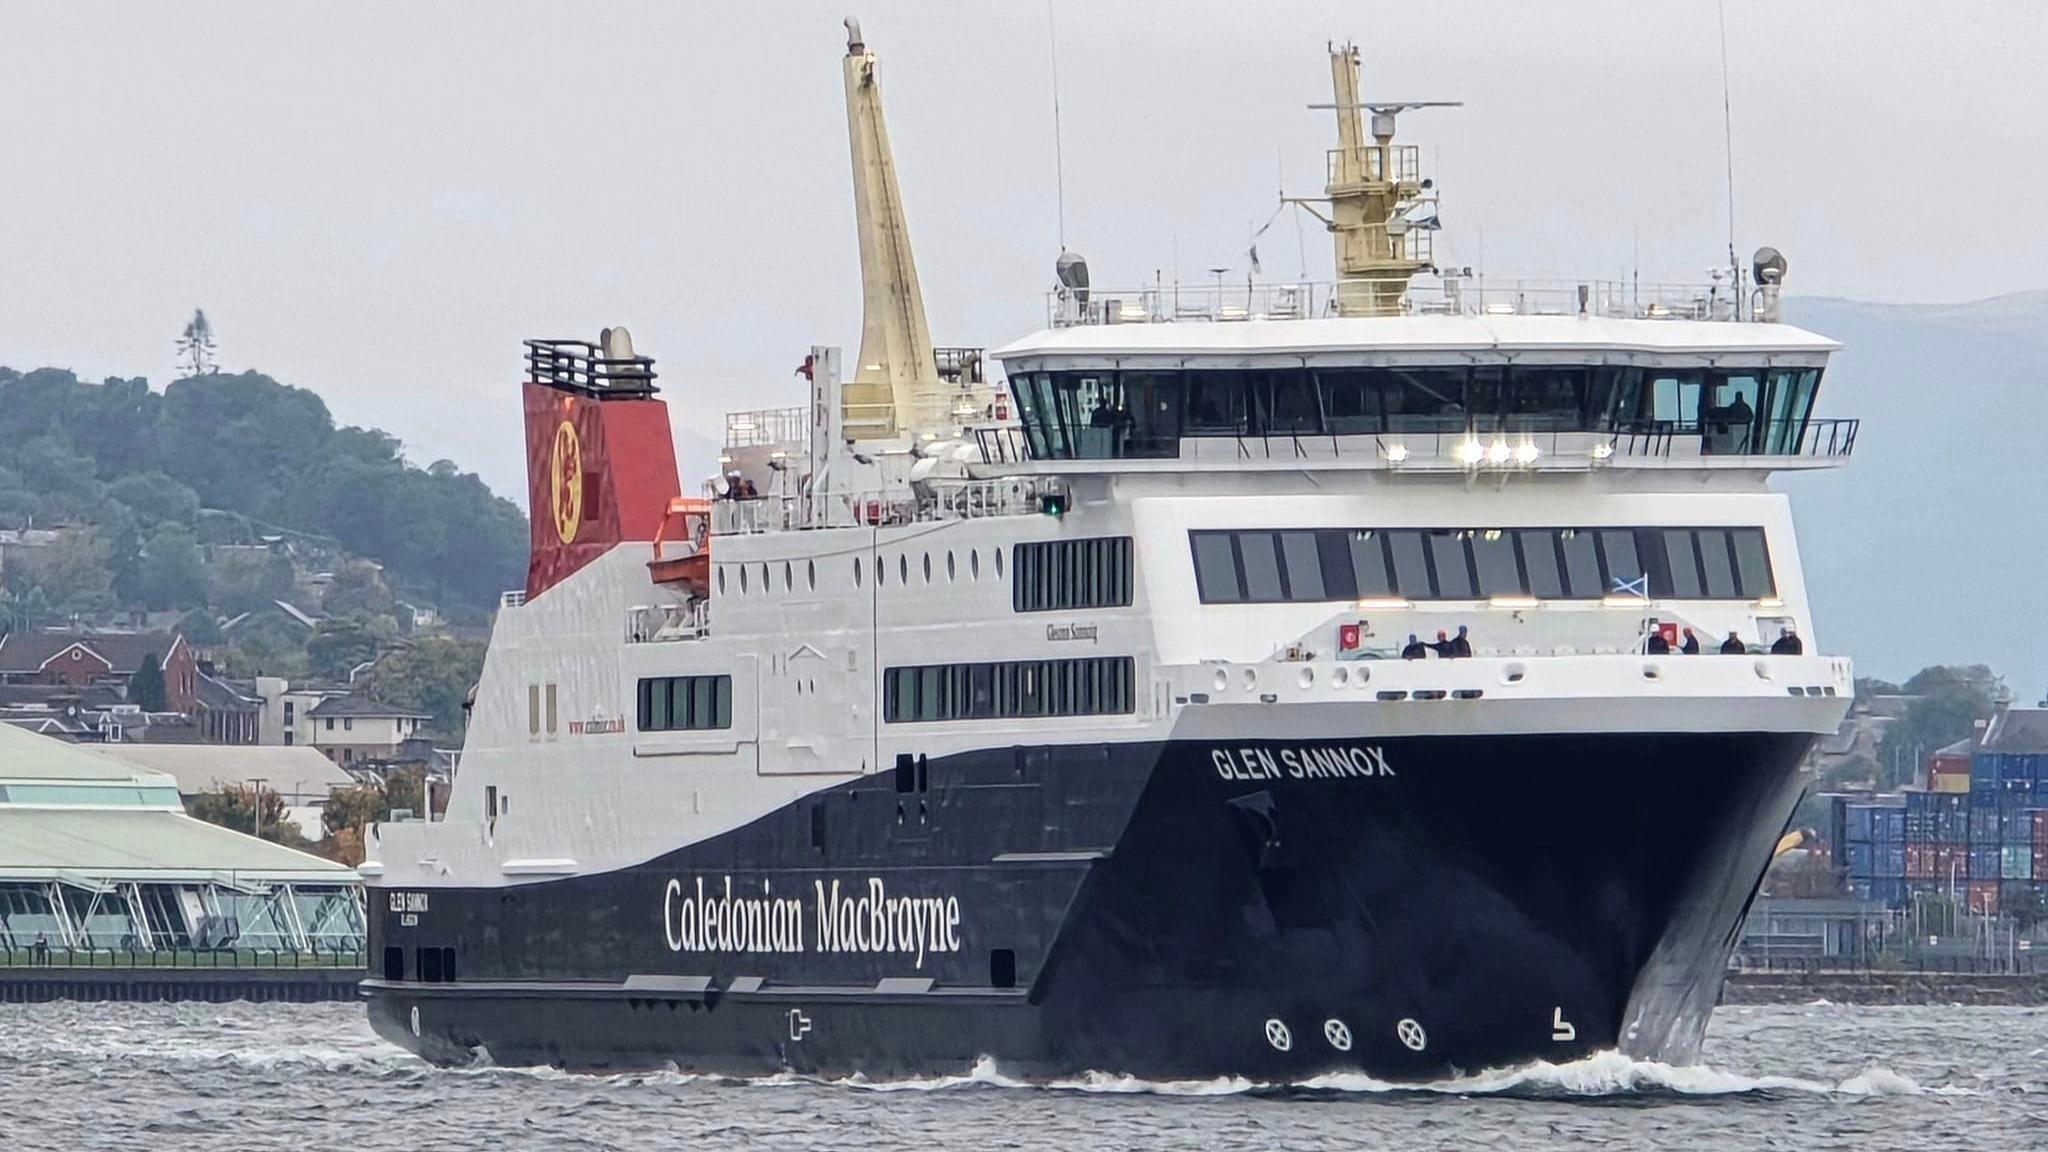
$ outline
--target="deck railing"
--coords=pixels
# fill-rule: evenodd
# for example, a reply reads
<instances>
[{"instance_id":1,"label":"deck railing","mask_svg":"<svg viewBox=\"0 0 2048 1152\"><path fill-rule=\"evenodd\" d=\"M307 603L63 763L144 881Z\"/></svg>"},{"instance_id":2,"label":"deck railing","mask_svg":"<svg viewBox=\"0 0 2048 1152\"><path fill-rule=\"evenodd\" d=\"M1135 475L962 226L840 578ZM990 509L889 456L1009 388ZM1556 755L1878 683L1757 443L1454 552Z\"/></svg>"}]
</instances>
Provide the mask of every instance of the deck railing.
<instances>
[{"instance_id":1,"label":"deck railing","mask_svg":"<svg viewBox=\"0 0 2048 1152\"><path fill-rule=\"evenodd\" d=\"M1379 285L1400 298L1402 315L1500 316L1577 315L1618 319L1736 320L1736 295L1729 284L1640 284L1615 280L1494 279L1446 270L1442 275L1422 275L1407 280L1349 281L1344 288L1352 295ZM1305 280L1282 283L1219 280L1211 282L1091 289L1085 294L1058 288L1047 295L1048 323L1055 327L1126 323L1303 319L1337 316L1338 282Z\"/></svg>"}]
</instances>

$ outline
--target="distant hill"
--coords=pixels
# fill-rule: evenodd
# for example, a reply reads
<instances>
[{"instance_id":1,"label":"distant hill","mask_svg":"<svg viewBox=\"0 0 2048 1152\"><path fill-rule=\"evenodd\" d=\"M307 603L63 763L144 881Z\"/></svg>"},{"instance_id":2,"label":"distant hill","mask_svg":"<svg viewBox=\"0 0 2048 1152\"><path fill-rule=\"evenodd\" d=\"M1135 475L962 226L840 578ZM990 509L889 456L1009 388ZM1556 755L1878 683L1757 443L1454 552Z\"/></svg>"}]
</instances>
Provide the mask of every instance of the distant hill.
<instances>
[{"instance_id":1,"label":"distant hill","mask_svg":"<svg viewBox=\"0 0 2048 1152\"><path fill-rule=\"evenodd\" d=\"M2028 292L1962 305L1882 305L1831 299L1789 299L1786 319L1844 343L1822 385L1819 414L1862 418L1855 454L1847 469L1829 475L1783 477L1777 487L1791 494L1822 646L1857 658L1859 674L1899 679L1928 663L1988 663L2025 702L2039 699L2048 687L2048 615L2041 611L2048 578L2048 292Z\"/></svg>"},{"instance_id":2,"label":"distant hill","mask_svg":"<svg viewBox=\"0 0 2048 1152\"><path fill-rule=\"evenodd\" d=\"M0 367L0 527L90 525L93 546L81 555L57 557L64 576L34 590L47 613L211 609L221 614L250 606L206 603L220 594L194 572L196 546L241 544L280 534L317 538L342 556L374 559L394 591L431 603L450 615L480 620L503 590L521 584L527 543L525 518L516 505L493 494L478 477L442 460L422 469L404 461L398 440L379 430L337 426L319 396L256 373L209 375L174 381L158 393L140 378L87 382L62 369L19 372Z\"/></svg>"}]
</instances>

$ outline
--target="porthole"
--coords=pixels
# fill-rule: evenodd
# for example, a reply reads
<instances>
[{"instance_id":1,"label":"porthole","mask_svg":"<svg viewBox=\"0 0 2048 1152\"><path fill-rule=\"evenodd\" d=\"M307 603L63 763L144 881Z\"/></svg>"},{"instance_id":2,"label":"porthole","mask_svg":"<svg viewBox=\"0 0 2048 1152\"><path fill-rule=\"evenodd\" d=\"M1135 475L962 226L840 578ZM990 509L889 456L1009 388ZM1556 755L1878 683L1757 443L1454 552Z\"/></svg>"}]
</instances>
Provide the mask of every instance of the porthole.
<instances>
[{"instance_id":1,"label":"porthole","mask_svg":"<svg viewBox=\"0 0 2048 1152\"><path fill-rule=\"evenodd\" d=\"M746 565L742 564L739 569L739 591L743 596L748 590L748 573Z\"/></svg>"},{"instance_id":2,"label":"porthole","mask_svg":"<svg viewBox=\"0 0 2048 1152\"><path fill-rule=\"evenodd\" d=\"M769 566L765 561L760 566L759 577L760 589L764 594L772 591L772 584Z\"/></svg>"},{"instance_id":3,"label":"porthole","mask_svg":"<svg viewBox=\"0 0 2048 1152\"><path fill-rule=\"evenodd\" d=\"M994 559L994 577L999 580L1003 578L1004 556L1002 549L998 547L992 550L992 554Z\"/></svg>"},{"instance_id":4,"label":"porthole","mask_svg":"<svg viewBox=\"0 0 2048 1152\"><path fill-rule=\"evenodd\" d=\"M951 582L955 580L957 575L954 555L950 549L946 554L946 572L948 581Z\"/></svg>"},{"instance_id":5,"label":"porthole","mask_svg":"<svg viewBox=\"0 0 2048 1152\"><path fill-rule=\"evenodd\" d=\"M807 561L807 585L810 590L816 590L816 573L814 561Z\"/></svg>"},{"instance_id":6,"label":"porthole","mask_svg":"<svg viewBox=\"0 0 2048 1152\"><path fill-rule=\"evenodd\" d=\"M856 557L853 561L853 579L855 587L860 587L862 584L862 566L860 558Z\"/></svg>"},{"instance_id":7,"label":"porthole","mask_svg":"<svg viewBox=\"0 0 2048 1152\"><path fill-rule=\"evenodd\" d=\"M899 582L907 587L909 578L909 571L907 557L907 553L903 554L899 554Z\"/></svg>"},{"instance_id":8,"label":"porthole","mask_svg":"<svg viewBox=\"0 0 2048 1152\"><path fill-rule=\"evenodd\" d=\"M932 581L933 573L933 567L930 552L925 552L922 558L922 568L924 581L928 584Z\"/></svg>"},{"instance_id":9,"label":"porthole","mask_svg":"<svg viewBox=\"0 0 2048 1152\"><path fill-rule=\"evenodd\" d=\"M718 591L723 595L727 589L727 574L726 567L722 565L718 569Z\"/></svg>"},{"instance_id":10,"label":"porthole","mask_svg":"<svg viewBox=\"0 0 2048 1152\"><path fill-rule=\"evenodd\" d=\"M785 561L783 574L785 591L793 591L793 566L790 561Z\"/></svg>"},{"instance_id":11,"label":"porthole","mask_svg":"<svg viewBox=\"0 0 2048 1152\"><path fill-rule=\"evenodd\" d=\"M969 564L970 578L974 580L978 580L980 574L979 549L970 550L969 557Z\"/></svg>"},{"instance_id":12,"label":"porthole","mask_svg":"<svg viewBox=\"0 0 2048 1152\"><path fill-rule=\"evenodd\" d=\"M886 577L887 567L885 562L878 555L875 570L876 579L878 587L886 586Z\"/></svg>"}]
</instances>

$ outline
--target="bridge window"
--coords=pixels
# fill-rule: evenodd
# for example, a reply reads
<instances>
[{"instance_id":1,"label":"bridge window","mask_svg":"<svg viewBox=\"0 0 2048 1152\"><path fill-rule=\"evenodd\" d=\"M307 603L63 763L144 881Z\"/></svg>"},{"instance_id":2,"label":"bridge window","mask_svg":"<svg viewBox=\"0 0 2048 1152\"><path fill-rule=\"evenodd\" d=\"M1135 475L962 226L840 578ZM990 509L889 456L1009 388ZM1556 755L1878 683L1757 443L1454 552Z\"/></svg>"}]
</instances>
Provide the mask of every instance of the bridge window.
<instances>
[{"instance_id":1,"label":"bridge window","mask_svg":"<svg viewBox=\"0 0 2048 1152\"><path fill-rule=\"evenodd\" d=\"M1800 450L1821 372L1816 368L1669 369L1603 365L1495 365L1460 367L1382 367L1211 369L1122 371L1109 368L1015 373L1012 386L1029 451L1035 459L1174 458L1182 438L1548 432L1698 435L1707 454L1790 454Z\"/></svg>"},{"instance_id":2,"label":"bridge window","mask_svg":"<svg viewBox=\"0 0 2048 1152\"><path fill-rule=\"evenodd\" d=\"M1014 546L1013 579L1013 610L1021 612L1130 606L1134 588L1131 537L1099 537L1079 539L1021 543Z\"/></svg>"},{"instance_id":3,"label":"bridge window","mask_svg":"<svg viewBox=\"0 0 2048 1152\"><path fill-rule=\"evenodd\" d=\"M1615 594L1663 599L1755 599L1776 593L1763 529L1751 527L1717 528L1365 529L1193 531L1189 539L1202 603L1334 602L1364 597L1400 596L1412 600L1471 600L1502 596L1533 596L1543 599L1597 599Z\"/></svg>"},{"instance_id":4,"label":"bridge window","mask_svg":"<svg viewBox=\"0 0 2048 1152\"><path fill-rule=\"evenodd\" d=\"M687 676L643 678L638 681L638 729L644 732L661 731L729 729L731 725L731 677L727 675Z\"/></svg>"},{"instance_id":5,"label":"bridge window","mask_svg":"<svg viewBox=\"0 0 2048 1152\"><path fill-rule=\"evenodd\" d=\"M885 722L933 722L974 719L1017 718L1130 714L1135 710L1134 663L1130 656L893 667L885 670L883 714Z\"/></svg>"}]
</instances>

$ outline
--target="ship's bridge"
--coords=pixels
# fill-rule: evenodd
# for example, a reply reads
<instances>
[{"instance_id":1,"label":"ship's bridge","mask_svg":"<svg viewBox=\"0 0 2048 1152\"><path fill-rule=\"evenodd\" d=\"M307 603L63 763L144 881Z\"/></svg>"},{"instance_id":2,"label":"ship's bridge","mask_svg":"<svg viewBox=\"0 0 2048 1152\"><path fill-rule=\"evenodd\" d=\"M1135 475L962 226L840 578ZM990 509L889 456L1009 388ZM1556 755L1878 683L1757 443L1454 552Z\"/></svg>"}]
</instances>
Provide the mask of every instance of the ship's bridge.
<instances>
[{"instance_id":1,"label":"ship's bridge","mask_svg":"<svg viewBox=\"0 0 2048 1152\"><path fill-rule=\"evenodd\" d=\"M1396 316L1330 316L1313 285L1166 295L1160 291L1056 295L1052 326L993 352L1008 375L1021 427L982 434L984 467L1056 471L1162 470L1184 467L1325 467L1406 470L1582 470L1614 466L1759 469L1806 468L1838 464L1853 451L1857 421L1814 416L1820 380L1835 341L1787 324L1733 319L1713 288L1651 290L1647 302L1613 285L1542 289L1527 285L1489 295L1470 285L1447 296L1441 307L1415 306Z\"/></svg>"}]
</instances>

